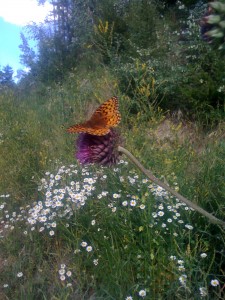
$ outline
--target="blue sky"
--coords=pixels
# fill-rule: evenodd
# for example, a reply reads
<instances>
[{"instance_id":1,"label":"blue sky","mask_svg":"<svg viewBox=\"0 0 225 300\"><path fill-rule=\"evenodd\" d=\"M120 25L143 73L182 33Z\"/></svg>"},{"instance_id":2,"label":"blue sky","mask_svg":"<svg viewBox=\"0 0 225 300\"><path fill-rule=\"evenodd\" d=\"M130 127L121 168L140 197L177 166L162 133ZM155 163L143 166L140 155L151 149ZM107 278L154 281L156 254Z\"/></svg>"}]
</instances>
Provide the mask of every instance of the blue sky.
<instances>
[{"instance_id":1,"label":"blue sky","mask_svg":"<svg viewBox=\"0 0 225 300\"><path fill-rule=\"evenodd\" d=\"M21 26L15 25L4 21L3 18L0 18L0 40L1 38L0 45L0 68L8 64L12 67L13 67L14 71L15 71L20 68L24 67L19 63L20 59L19 60L20 53L19 46L21 43L20 36L20 32L22 28Z\"/></svg>"},{"instance_id":2,"label":"blue sky","mask_svg":"<svg viewBox=\"0 0 225 300\"><path fill-rule=\"evenodd\" d=\"M20 33L23 29L25 25L32 21L37 23L43 21L47 15L51 7L47 2L45 6L38 6L37 0L0 0L0 69L8 64L14 69L14 74L19 69L24 69L24 66L20 64L20 51L19 46L21 43L20 37Z\"/></svg>"}]
</instances>

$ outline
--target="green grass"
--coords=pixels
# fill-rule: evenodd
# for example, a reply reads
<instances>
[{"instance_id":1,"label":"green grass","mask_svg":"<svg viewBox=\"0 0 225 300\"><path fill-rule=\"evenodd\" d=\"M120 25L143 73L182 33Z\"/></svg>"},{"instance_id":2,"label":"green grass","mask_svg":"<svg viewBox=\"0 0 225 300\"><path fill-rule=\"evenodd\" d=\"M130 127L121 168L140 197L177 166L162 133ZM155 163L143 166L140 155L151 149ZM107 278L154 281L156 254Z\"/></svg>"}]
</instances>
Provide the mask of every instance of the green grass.
<instances>
[{"instance_id":1,"label":"green grass","mask_svg":"<svg viewBox=\"0 0 225 300\"><path fill-rule=\"evenodd\" d=\"M111 168L102 168L98 166L90 166L85 169L77 165L74 156L74 138L66 134L63 127L83 119L100 99L104 100L114 94L118 94L116 80L104 71L102 76L87 76L85 80L71 78L63 85L24 95L7 92L0 96L0 133L2 133L0 147L0 208L0 299L30 299L126 299L129 295L136 299L141 299L139 292L144 289L146 293L145 299L224 299L224 255L225 242L223 229L218 226L210 224L208 220L178 202L167 193L163 194L140 174L131 163L123 163ZM190 124L174 123L167 124L161 112L151 113L145 122L130 115L131 100L119 94L122 117L121 131L124 138L124 144L146 167L151 169L156 176L165 180L182 194L219 218L225 220L224 207L224 165L225 146L220 128L211 136ZM205 288L208 294L202 298L198 288ZM49 201L58 194L58 207ZM219 286L211 286L212 279L219 280ZM201 257L201 253L206 253L207 257ZM17 277L21 271L23 276Z\"/></svg>"}]
</instances>

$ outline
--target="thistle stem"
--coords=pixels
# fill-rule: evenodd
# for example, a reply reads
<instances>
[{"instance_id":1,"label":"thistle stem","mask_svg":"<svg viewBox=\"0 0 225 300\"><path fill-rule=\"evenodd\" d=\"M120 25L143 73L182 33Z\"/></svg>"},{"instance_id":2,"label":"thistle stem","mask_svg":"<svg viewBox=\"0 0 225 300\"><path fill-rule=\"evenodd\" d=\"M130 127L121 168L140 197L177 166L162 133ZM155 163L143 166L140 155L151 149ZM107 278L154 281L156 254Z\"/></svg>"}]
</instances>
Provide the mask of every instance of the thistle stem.
<instances>
[{"instance_id":1,"label":"thistle stem","mask_svg":"<svg viewBox=\"0 0 225 300\"><path fill-rule=\"evenodd\" d=\"M181 201L188 205L190 207L197 211L204 216L208 218L211 223L217 224L223 226L225 226L225 222L215 217L214 216L203 209L196 204L184 197L174 190L169 186L154 176L151 171L147 170L129 151L124 148L120 146L118 146L118 151L126 155L142 172L152 181L166 190L172 194Z\"/></svg>"}]
</instances>

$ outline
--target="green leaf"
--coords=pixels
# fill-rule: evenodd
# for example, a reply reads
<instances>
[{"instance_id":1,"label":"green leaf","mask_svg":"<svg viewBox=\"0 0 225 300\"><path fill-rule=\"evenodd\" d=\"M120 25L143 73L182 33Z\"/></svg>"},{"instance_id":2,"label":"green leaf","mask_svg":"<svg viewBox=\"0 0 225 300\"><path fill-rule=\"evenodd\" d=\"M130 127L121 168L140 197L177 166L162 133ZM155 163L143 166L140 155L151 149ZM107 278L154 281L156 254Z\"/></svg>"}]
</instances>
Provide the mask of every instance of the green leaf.
<instances>
[{"instance_id":1,"label":"green leaf","mask_svg":"<svg viewBox=\"0 0 225 300\"><path fill-rule=\"evenodd\" d=\"M220 45L218 49L221 50L225 50L225 43L221 45Z\"/></svg>"},{"instance_id":2,"label":"green leaf","mask_svg":"<svg viewBox=\"0 0 225 300\"><path fill-rule=\"evenodd\" d=\"M216 38L221 38L225 35L224 34L220 29L214 29L207 32L207 34L208 36Z\"/></svg>"},{"instance_id":3,"label":"green leaf","mask_svg":"<svg viewBox=\"0 0 225 300\"><path fill-rule=\"evenodd\" d=\"M210 6L216 10L220 12L225 12L225 4L219 1L215 1L217 2L210 2Z\"/></svg>"},{"instance_id":4,"label":"green leaf","mask_svg":"<svg viewBox=\"0 0 225 300\"><path fill-rule=\"evenodd\" d=\"M212 24L216 24L220 22L221 20L220 16L218 15L210 15L207 19L207 23Z\"/></svg>"},{"instance_id":5,"label":"green leaf","mask_svg":"<svg viewBox=\"0 0 225 300\"><path fill-rule=\"evenodd\" d=\"M225 20L220 22L219 21L219 26L224 29L225 27Z\"/></svg>"}]
</instances>

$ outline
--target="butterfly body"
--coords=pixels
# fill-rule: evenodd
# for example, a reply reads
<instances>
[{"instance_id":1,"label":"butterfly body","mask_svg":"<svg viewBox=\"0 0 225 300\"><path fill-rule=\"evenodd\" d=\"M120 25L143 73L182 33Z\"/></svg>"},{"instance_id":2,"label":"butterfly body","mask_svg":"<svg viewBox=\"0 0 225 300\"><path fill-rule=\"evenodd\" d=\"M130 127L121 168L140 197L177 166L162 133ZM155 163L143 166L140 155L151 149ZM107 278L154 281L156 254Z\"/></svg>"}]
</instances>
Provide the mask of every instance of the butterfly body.
<instances>
[{"instance_id":1,"label":"butterfly body","mask_svg":"<svg viewBox=\"0 0 225 300\"><path fill-rule=\"evenodd\" d=\"M67 129L67 132L72 133L87 133L92 135L96 135L100 136L108 134L110 132L110 128L118 125L121 119L121 116L118 109L118 99L117 97L113 97L101 104L99 107L93 114L89 120L85 122L78 124L72 126Z\"/></svg>"}]
</instances>

